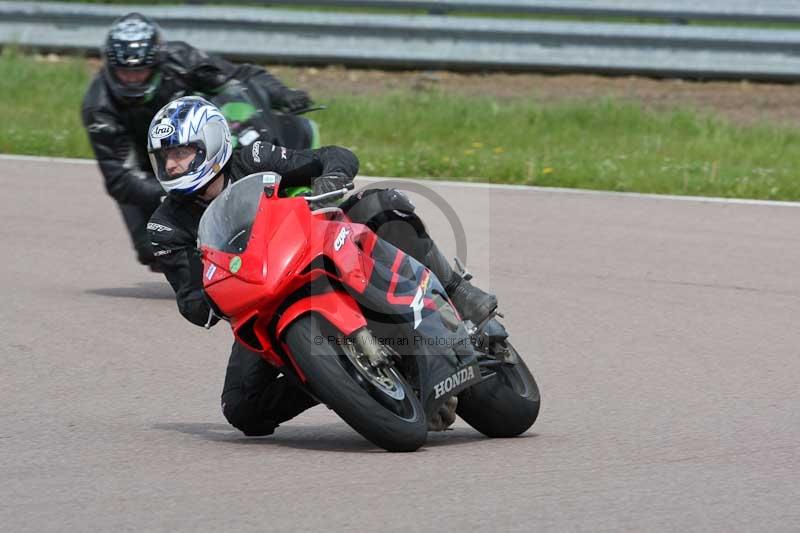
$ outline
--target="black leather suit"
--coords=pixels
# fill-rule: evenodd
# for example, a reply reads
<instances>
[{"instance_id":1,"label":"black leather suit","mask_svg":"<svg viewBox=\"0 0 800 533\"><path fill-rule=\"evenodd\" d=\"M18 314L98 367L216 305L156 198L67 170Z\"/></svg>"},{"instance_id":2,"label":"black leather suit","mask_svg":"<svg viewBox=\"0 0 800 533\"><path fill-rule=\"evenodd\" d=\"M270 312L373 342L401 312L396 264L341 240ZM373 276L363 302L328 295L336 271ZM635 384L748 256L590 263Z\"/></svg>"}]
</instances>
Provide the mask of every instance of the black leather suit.
<instances>
[{"instance_id":1,"label":"black leather suit","mask_svg":"<svg viewBox=\"0 0 800 533\"><path fill-rule=\"evenodd\" d=\"M157 92L150 100L135 105L116 100L100 74L93 79L84 97L82 108L82 119L105 182L106 190L118 203L140 262L148 264L153 261L152 250L145 229L145 225L165 194L153 174L147 154L147 134L151 119L159 109L177 97L194 92L212 94L232 79L249 82L263 89L272 106L282 106L282 99L290 90L278 80L261 68L249 64L235 65L215 56L207 54L183 42L176 41L166 44L163 61L157 69L161 79Z\"/></svg>"}]
</instances>

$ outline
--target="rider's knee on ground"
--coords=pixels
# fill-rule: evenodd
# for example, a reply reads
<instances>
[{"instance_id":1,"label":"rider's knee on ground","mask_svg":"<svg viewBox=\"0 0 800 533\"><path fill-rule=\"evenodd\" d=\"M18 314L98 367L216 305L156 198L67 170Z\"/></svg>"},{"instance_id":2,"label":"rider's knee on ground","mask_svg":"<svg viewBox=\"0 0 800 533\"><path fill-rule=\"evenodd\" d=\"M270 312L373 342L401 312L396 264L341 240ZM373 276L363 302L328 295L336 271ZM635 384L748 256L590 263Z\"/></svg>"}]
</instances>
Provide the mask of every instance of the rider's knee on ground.
<instances>
[{"instance_id":1,"label":"rider's knee on ground","mask_svg":"<svg viewBox=\"0 0 800 533\"><path fill-rule=\"evenodd\" d=\"M277 426L276 422L269 420L265 420L259 416L260 414L257 408L257 402L249 401L241 390L232 390L224 392L221 399L222 403L222 412L226 419L232 426L241 431L247 436L263 436L272 434Z\"/></svg>"}]
</instances>

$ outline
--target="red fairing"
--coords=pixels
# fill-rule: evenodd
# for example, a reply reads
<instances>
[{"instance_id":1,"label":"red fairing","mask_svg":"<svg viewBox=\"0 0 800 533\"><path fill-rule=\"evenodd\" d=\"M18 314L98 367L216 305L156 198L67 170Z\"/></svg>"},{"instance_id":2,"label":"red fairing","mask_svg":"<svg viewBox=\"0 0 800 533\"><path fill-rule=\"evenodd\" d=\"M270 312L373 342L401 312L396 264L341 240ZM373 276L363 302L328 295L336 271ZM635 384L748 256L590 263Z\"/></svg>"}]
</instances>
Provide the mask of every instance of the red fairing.
<instances>
[{"instance_id":1,"label":"red fairing","mask_svg":"<svg viewBox=\"0 0 800 533\"><path fill-rule=\"evenodd\" d=\"M367 326L366 321L356 301L348 294L336 291L308 297L297 302L284 311L276 327L277 334L280 338L286 327L299 317L310 312L315 312L320 314L327 320L336 326L345 335L349 335L362 327Z\"/></svg>"},{"instance_id":2,"label":"red fairing","mask_svg":"<svg viewBox=\"0 0 800 533\"><path fill-rule=\"evenodd\" d=\"M313 213L303 198L280 198L276 195L262 195L245 250L237 255L202 245L204 290L230 321L234 333L238 340L259 353L271 364L277 367L292 365L300 377L304 378L280 339L288 325L304 314L311 312L318 313L347 335L366 325L366 321L356 301L347 292L334 290L317 294L308 294L309 285L319 276L327 276L348 287L348 291L361 294L366 288L375 265L369 254L375 246L376 236L366 226L351 223L340 210L326 210Z\"/></svg>"},{"instance_id":3,"label":"red fairing","mask_svg":"<svg viewBox=\"0 0 800 533\"><path fill-rule=\"evenodd\" d=\"M296 319L310 312L318 313L335 326L345 335L349 335L358 329L366 326L366 322L356 302L348 294L340 292L330 292L303 299L290 306L282 315L276 326L277 337L282 339L284 330ZM306 378L284 343L282 342L283 351L286 355L299 378L305 383ZM268 361L272 362L268 357Z\"/></svg>"}]
</instances>

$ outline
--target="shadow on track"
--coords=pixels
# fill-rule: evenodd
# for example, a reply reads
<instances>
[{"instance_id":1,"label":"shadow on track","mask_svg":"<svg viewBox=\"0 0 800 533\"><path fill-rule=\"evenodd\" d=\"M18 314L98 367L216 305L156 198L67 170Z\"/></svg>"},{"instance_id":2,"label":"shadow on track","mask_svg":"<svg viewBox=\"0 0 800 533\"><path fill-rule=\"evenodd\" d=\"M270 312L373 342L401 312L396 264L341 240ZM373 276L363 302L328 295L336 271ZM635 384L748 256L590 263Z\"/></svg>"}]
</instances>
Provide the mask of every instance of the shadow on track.
<instances>
[{"instance_id":1,"label":"shadow on track","mask_svg":"<svg viewBox=\"0 0 800 533\"><path fill-rule=\"evenodd\" d=\"M277 429L274 435L262 437L246 437L239 431L226 424L204 423L160 423L153 426L157 430L178 432L207 440L247 445L278 446L317 451L360 453L384 453L342 422L334 424L294 426L290 423ZM427 444L421 449L443 446L458 446L477 442L490 440L471 428L456 428L442 433L429 433ZM531 434L517 438L525 438Z\"/></svg>"},{"instance_id":2,"label":"shadow on track","mask_svg":"<svg viewBox=\"0 0 800 533\"><path fill-rule=\"evenodd\" d=\"M175 300L174 292L168 284L164 282L140 282L134 287L124 287L88 289L86 293L108 297L123 298L150 299L162 299Z\"/></svg>"}]
</instances>

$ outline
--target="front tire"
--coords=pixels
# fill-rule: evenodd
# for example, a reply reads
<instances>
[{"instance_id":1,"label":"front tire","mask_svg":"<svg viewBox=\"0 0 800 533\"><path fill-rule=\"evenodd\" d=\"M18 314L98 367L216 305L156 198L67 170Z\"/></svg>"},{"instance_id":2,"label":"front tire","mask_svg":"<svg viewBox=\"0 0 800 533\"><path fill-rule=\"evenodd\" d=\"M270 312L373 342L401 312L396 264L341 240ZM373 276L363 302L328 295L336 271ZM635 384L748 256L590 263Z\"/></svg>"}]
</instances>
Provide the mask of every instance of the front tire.
<instances>
[{"instance_id":1,"label":"front tire","mask_svg":"<svg viewBox=\"0 0 800 533\"><path fill-rule=\"evenodd\" d=\"M505 342L514 364L497 366L486 373L486 379L461 393L456 413L475 429L489 437L496 438L505 438L518 436L528 430L537 419L540 408L540 393L534 377L525 363L510 343Z\"/></svg>"},{"instance_id":2,"label":"front tire","mask_svg":"<svg viewBox=\"0 0 800 533\"><path fill-rule=\"evenodd\" d=\"M301 317L289 326L285 335L285 340L296 363L307 379L307 385L315 395L360 434L378 446L392 452L404 452L415 451L425 443L427 438L427 421L421 404L413 390L394 367L389 367L385 380L394 384L393 388L381 382L371 382L339 343L329 342L330 338L343 339L343 335L331 324L318 315L310 314Z\"/></svg>"}]
</instances>

